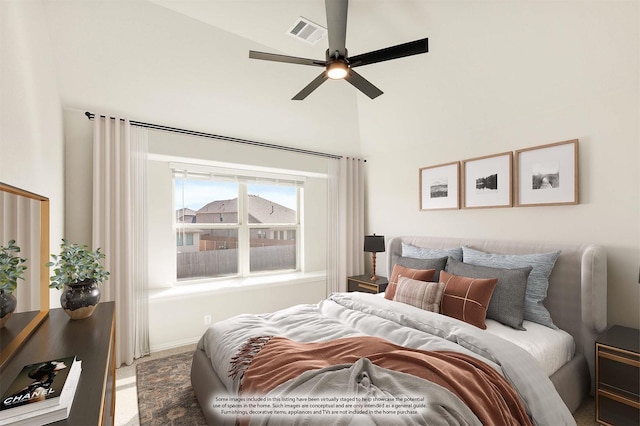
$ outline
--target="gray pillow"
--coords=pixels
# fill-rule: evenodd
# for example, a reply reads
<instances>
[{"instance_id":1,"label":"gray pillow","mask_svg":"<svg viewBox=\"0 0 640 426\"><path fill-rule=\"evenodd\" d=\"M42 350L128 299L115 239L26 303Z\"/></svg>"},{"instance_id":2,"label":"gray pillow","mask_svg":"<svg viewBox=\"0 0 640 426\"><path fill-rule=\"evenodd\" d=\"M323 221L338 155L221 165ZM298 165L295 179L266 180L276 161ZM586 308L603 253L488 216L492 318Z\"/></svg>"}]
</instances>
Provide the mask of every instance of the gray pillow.
<instances>
[{"instance_id":1,"label":"gray pillow","mask_svg":"<svg viewBox=\"0 0 640 426\"><path fill-rule=\"evenodd\" d=\"M435 249L415 246L402 242L402 256L421 259L427 259L444 257L448 257L450 256L459 261L463 261L463 251L461 247L448 249Z\"/></svg>"},{"instance_id":2,"label":"gray pillow","mask_svg":"<svg viewBox=\"0 0 640 426\"><path fill-rule=\"evenodd\" d=\"M429 259L420 259L408 257L398 257L394 264L398 264L408 268L422 270L435 269L435 274L432 281L438 282L439 278L440 271L444 269L447 263L448 257L444 257Z\"/></svg>"},{"instance_id":3,"label":"gray pillow","mask_svg":"<svg viewBox=\"0 0 640 426\"><path fill-rule=\"evenodd\" d=\"M463 256L464 262L476 265L511 269L532 266L533 268L528 278L525 299L524 319L544 325L554 329L558 328L553 322L550 314L543 304L546 297L549 284L548 279L559 255L561 251L535 254L520 254L522 255L489 253L463 246Z\"/></svg>"},{"instance_id":4,"label":"gray pillow","mask_svg":"<svg viewBox=\"0 0 640 426\"><path fill-rule=\"evenodd\" d=\"M452 274L472 278L497 278L498 280L487 309L486 317L497 321L518 330L526 330L523 326L525 298L528 277L534 267L530 266L522 268L513 269L486 267L460 262L450 257L446 266L446 271Z\"/></svg>"}]
</instances>

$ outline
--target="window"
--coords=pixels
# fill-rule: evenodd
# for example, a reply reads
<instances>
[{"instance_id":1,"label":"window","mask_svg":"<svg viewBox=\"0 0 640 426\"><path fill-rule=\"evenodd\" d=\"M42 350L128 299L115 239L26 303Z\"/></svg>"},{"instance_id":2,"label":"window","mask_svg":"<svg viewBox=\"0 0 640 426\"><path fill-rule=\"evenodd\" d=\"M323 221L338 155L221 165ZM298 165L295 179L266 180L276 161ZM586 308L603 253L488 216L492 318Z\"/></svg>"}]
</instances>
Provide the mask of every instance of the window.
<instances>
[{"instance_id":1,"label":"window","mask_svg":"<svg viewBox=\"0 0 640 426\"><path fill-rule=\"evenodd\" d=\"M181 232L183 233L178 233L177 238L177 246L184 246L182 245L192 246L194 241L193 234L191 233L187 233ZM186 244L185 241L185 237L186 239Z\"/></svg>"},{"instance_id":2,"label":"window","mask_svg":"<svg viewBox=\"0 0 640 426\"><path fill-rule=\"evenodd\" d=\"M299 269L301 224L300 209L303 186L303 179L289 176L271 177L263 173L252 175L245 171L234 174L225 169L224 173L193 168L174 168L173 177L177 267L176 276L178 281L231 276L246 276L258 273L294 271Z\"/></svg>"}]
</instances>

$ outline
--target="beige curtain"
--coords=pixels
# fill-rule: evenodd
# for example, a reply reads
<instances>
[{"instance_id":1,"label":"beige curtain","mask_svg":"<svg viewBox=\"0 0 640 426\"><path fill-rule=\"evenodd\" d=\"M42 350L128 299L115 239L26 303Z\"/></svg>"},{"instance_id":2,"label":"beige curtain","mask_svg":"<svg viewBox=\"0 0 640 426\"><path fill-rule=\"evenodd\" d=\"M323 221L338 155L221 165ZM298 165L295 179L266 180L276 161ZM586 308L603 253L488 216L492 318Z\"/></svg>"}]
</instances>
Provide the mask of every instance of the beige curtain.
<instances>
[{"instance_id":1,"label":"beige curtain","mask_svg":"<svg viewBox=\"0 0 640 426\"><path fill-rule=\"evenodd\" d=\"M363 244L364 238L364 161L356 158L341 158L329 162L328 197L329 220L328 227L328 257L327 262L328 268L327 293L346 291L346 280L347 276L362 274L364 270Z\"/></svg>"},{"instance_id":2,"label":"beige curtain","mask_svg":"<svg viewBox=\"0 0 640 426\"><path fill-rule=\"evenodd\" d=\"M94 125L93 168L93 230L92 241L94 249L100 247L105 252L105 267L110 273L109 280L102 285L102 301L116 301L116 365L131 364L134 359L149 354L146 237L146 177L147 129L130 125L129 120L117 118L102 118L96 113Z\"/></svg>"}]
</instances>

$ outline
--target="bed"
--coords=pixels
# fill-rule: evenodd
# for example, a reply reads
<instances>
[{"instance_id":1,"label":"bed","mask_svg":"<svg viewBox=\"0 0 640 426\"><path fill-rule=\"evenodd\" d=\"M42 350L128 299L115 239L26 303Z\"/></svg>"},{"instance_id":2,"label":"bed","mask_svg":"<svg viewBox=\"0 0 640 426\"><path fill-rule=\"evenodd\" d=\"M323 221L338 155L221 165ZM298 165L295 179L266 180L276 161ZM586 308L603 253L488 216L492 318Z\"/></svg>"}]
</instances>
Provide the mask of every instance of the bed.
<instances>
[{"instance_id":1,"label":"bed","mask_svg":"<svg viewBox=\"0 0 640 426\"><path fill-rule=\"evenodd\" d=\"M595 339L606 327L607 264L604 249L595 245L415 236L394 237L387 244L387 269L392 278L396 268L420 269L417 264L446 260L444 269L422 267L425 271L436 270L435 283L459 277L452 272L486 273L507 268L529 280L533 270L541 271L537 255L547 256L541 263L551 263L543 296L526 294L526 311L542 310L551 323L542 325L525 317L506 327L500 313L495 320L487 308L482 328L463 320L398 301L416 281L397 273L393 296L361 293L335 293L317 304L297 306L265 315L242 315L213 324L200 339L193 357L191 380L194 391L208 423L218 425L249 424L250 418L241 416L237 407L247 408L247 398L257 396L248 406L257 407L252 418L255 424L284 424L293 420L323 422L308 408L334 407L338 388L363 392L361 378L366 377L367 394L394 396L394 410L410 407L407 423L423 424L426 417L431 424L494 422L505 413L478 413L478 408L494 405L489 401L476 399L477 395L467 395L453 383L439 381L456 380L457 371L434 378L426 375L448 370L450 365L474 365L468 372L485 374L479 381L491 381L490 388L506 389L505 380L518 397L511 401L511 391L506 390L495 398L508 401L510 421L520 424L523 409L534 424L573 424L571 414L594 388L595 369L594 362ZM367 417L361 424L374 423L383 412L375 410L384 399L365 399L365 404L351 405L348 411L336 411L335 423L352 421L354 415ZM492 298L506 297L513 289L491 279L469 273L465 279L494 286ZM376 361L376 356L386 359L392 353L421 367L417 373L405 365ZM300 395L325 395L328 404L322 405L318 396L300 404ZM278 417L273 414L277 408L300 414ZM539 348L543 339L560 355ZM309 353L322 355L309 364ZM519 264L534 259L534 267ZM258 416L260 406L270 415ZM478 388L483 395L492 393L485 388ZM434 352L445 358L433 360ZM306 365L307 372L294 370ZM337 360L329 361L335 353L339 353ZM440 306L445 309L445 295ZM225 405L236 410L222 410ZM236 398L243 391L243 399Z\"/></svg>"}]
</instances>

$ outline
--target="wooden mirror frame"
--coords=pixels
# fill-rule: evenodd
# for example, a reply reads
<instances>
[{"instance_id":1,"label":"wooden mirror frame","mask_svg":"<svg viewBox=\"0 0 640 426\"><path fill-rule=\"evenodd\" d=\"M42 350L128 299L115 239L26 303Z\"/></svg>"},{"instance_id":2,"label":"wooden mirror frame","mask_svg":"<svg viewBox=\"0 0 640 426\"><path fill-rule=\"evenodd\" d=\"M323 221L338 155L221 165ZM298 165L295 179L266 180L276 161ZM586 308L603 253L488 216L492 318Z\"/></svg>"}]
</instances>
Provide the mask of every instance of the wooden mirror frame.
<instances>
[{"instance_id":1,"label":"wooden mirror frame","mask_svg":"<svg viewBox=\"0 0 640 426\"><path fill-rule=\"evenodd\" d=\"M39 311L34 311L23 314L36 314L25 325L9 342L3 340L0 355L0 370L4 367L7 362L20 348L48 315L49 311L49 268L43 264L49 259L50 243L49 234L50 232L49 199L45 197L0 182L0 192L6 192L31 199L36 200L40 202L40 245L39 250L42 263L39 267L39 280L40 288L39 294L40 304ZM15 316L20 314L16 313Z\"/></svg>"}]
</instances>

